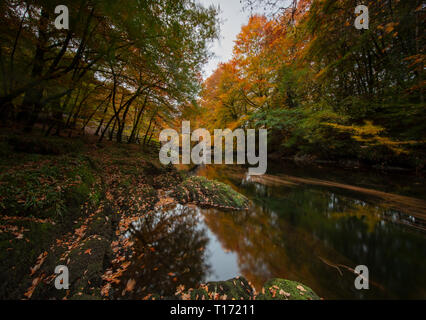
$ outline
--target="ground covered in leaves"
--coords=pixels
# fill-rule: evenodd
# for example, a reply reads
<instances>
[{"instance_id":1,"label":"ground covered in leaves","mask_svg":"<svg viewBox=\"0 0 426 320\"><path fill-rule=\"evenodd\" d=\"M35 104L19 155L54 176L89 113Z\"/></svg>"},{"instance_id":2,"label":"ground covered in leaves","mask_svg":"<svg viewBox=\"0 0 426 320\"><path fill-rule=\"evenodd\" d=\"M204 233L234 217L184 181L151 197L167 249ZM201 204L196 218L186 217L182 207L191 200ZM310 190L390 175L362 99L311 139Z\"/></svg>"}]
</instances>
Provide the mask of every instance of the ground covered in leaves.
<instances>
[{"instance_id":1,"label":"ground covered in leaves","mask_svg":"<svg viewBox=\"0 0 426 320\"><path fill-rule=\"evenodd\" d=\"M97 144L94 137L72 139L68 138L35 136L27 137L19 134L1 133L0 139L0 299L33 299L104 298L115 297L114 285L120 283L120 277L130 265L129 260L133 253L133 242L126 236L133 222L150 213L156 205L176 201L168 196L163 196L165 190L170 190L181 184L186 177L172 168L158 164L158 154L149 150L143 150L140 146L110 143ZM69 267L70 281L70 290L58 290L54 287L55 267L61 264ZM125 289L131 288L131 283Z\"/></svg>"}]
</instances>

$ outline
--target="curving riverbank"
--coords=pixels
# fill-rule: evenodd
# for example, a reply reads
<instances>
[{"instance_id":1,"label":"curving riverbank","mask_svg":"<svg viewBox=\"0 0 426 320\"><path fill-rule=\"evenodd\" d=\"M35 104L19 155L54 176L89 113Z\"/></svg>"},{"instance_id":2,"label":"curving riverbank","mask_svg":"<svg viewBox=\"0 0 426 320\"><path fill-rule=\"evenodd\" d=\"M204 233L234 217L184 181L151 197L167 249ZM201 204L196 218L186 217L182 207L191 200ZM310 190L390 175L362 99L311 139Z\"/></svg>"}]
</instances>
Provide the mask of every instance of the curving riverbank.
<instances>
[{"instance_id":1,"label":"curving riverbank","mask_svg":"<svg viewBox=\"0 0 426 320\"><path fill-rule=\"evenodd\" d=\"M131 236L134 226L143 219L150 219L154 212L172 203L194 204L198 206L234 210L247 210L249 203L248 199L225 184L200 177L192 177L171 167L161 166L156 159L156 154L151 154L136 146L123 146L116 144L95 144L91 140L52 138L31 139L2 136L0 140L4 151L1 160L2 168L6 168L0 176L2 191L0 198L1 220L1 285L0 298L5 299L134 299L132 293L142 289L136 280L128 277L134 256L142 252L154 254L155 248L150 244L140 246L141 241ZM204 288L209 288L213 285L227 289L217 296L208 295L204 298L252 299L256 298L286 299L301 298L304 294L298 296L288 288L280 288L292 296L263 294L256 296L252 294L238 296L230 286L234 281L214 284L210 283ZM70 274L68 290L57 290L54 285L55 275L54 270L57 265L67 265ZM168 271L163 274L169 286L179 288L181 270ZM183 296L175 295L176 299L186 297L197 298L193 294L205 286L197 287L201 282L194 281L194 289L187 291ZM26 148L17 150L14 146L21 146L21 140L25 142ZM150 272L161 269L160 265L152 265ZM242 277L238 282L248 287ZM173 242L165 242L169 247L173 249ZM316 295L306 295L313 299Z\"/></svg>"}]
</instances>

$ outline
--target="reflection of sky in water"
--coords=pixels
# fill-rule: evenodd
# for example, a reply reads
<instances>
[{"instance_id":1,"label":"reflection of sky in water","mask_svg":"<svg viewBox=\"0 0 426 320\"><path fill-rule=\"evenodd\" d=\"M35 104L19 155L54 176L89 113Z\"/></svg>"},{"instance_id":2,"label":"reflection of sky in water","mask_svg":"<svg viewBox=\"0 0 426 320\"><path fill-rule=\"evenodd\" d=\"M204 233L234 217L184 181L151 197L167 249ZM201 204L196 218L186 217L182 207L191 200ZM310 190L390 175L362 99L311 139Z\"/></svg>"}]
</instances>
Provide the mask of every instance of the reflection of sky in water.
<instances>
[{"instance_id":1,"label":"reflection of sky in water","mask_svg":"<svg viewBox=\"0 0 426 320\"><path fill-rule=\"evenodd\" d=\"M159 209L153 216L151 223L154 225L158 223L163 219L169 219L177 214L181 214L186 210L192 210L197 218L197 222L195 229L204 233L208 240L208 243L205 250L206 264L211 267L211 272L207 273L205 281L217 281L226 280L241 275L238 264L238 258L237 254L223 248L217 237L208 227L204 222L204 217L200 208L193 206L187 206L178 204L167 210ZM143 219L132 222L133 232L140 231L144 223ZM129 229L124 235L126 237L131 237L132 233Z\"/></svg>"},{"instance_id":2,"label":"reflection of sky in water","mask_svg":"<svg viewBox=\"0 0 426 320\"><path fill-rule=\"evenodd\" d=\"M223 247L218 238L209 228L204 221L203 210L197 207L194 207L199 218L197 229L200 230L204 229L206 232L206 236L209 240L205 251L207 264L211 267L211 272L206 277L205 281L221 281L230 279L241 275L238 264L238 255L234 252L227 250ZM179 204L175 207L179 210L181 210L187 206L185 206Z\"/></svg>"},{"instance_id":3,"label":"reflection of sky in water","mask_svg":"<svg viewBox=\"0 0 426 320\"><path fill-rule=\"evenodd\" d=\"M230 251L226 252L220 243L217 237L207 228L207 235L210 241L207 248L208 260L207 258L208 263L212 268L212 275L211 273L205 281L220 281L225 280L241 275L238 265L237 260L237 254Z\"/></svg>"},{"instance_id":4,"label":"reflection of sky in water","mask_svg":"<svg viewBox=\"0 0 426 320\"><path fill-rule=\"evenodd\" d=\"M231 213L214 210L203 210L210 240L209 249L213 253L209 260L213 272L219 273L218 277L211 280L223 280L236 275L225 273L234 271L244 276L258 288L267 280L276 277L299 281L311 287L321 296L325 298L349 299L378 298L426 298L424 269L425 265L425 221L386 206L364 194L327 188L319 186L273 183L269 185L260 183L248 177L245 170L210 166L198 170L198 174L227 183L253 201L253 206L246 212ZM354 276L350 269L361 263L369 266L371 285L367 293L354 289ZM236 259L229 259L224 254L221 244L236 254ZM327 180L327 171L322 170L320 178ZM368 179L362 176L358 178L365 184L369 183ZM347 174L342 179L345 183L348 178ZM354 181L356 175L352 174L350 178ZM406 195L411 196L405 187ZM234 267L234 260L239 265ZM336 265L340 266L338 272ZM280 176L268 176L274 178Z\"/></svg>"}]
</instances>

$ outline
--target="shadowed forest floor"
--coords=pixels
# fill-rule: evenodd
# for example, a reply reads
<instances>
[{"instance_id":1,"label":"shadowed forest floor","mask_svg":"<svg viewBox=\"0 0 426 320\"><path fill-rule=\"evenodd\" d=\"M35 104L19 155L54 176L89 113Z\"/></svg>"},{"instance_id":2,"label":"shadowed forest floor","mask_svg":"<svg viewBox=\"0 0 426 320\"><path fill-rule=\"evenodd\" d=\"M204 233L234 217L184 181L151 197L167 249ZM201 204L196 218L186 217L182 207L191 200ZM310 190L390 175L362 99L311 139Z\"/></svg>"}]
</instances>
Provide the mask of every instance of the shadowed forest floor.
<instances>
[{"instance_id":1,"label":"shadowed forest floor","mask_svg":"<svg viewBox=\"0 0 426 320\"><path fill-rule=\"evenodd\" d=\"M156 150L149 150L140 146L105 142L100 145L93 136L73 138L12 135L8 133L0 136L2 154L0 160L0 209L2 213L0 220L1 284L0 297L4 299L83 299L134 298L131 291L138 290L135 279L121 278L131 266L131 259L136 253L134 246L135 240L128 236L135 222L150 216L152 211L177 202L234 210L247 209L248 199L236 192L227 185L201 177L188 177L185 170L178 171L172 166L163 166L158 161ZM56 265L66 265L69 269L70 290L57 290L54 285L56 276L54 272ZM179 279L176 273L168 272L166 276L178 288ZM197 298L179 287L177 298ZM204 298L227 298L226 289L222 294L211 296L207 294ZM151 253L156 251L150 244L146 244L143 249ZM146 294L146 299L163 298L154 293ZM155 270L160 266L149 266ZM291 296L281 296L286 300Z\"/></svg>"}]
</instances>

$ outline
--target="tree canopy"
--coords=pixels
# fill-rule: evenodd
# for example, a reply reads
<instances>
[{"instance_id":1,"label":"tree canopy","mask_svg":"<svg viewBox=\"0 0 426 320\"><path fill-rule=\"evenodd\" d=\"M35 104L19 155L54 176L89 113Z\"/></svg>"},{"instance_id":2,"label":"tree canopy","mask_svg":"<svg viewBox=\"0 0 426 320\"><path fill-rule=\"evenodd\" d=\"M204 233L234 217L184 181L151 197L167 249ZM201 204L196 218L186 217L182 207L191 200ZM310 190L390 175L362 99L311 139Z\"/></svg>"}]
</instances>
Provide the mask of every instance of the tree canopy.
<instances>
[{"instance_id":1,"label":"tree canopy","mask_svg":"<svg viewBox=\"0 0 426 320\"><path fill-rule=\"evenodd\" d=\"M174 119L175 115L181 112L181 106L190 104L195 98L200 88L202 64L209 58L208 42L217 37L217 9L213 7L206 8L191 0L146 0L130 1L102 0L62 1L69 9L69 29L57 30L54 25L56 2L47 0L33 1L21 1L5 0L0 6L1 13L0 82L0 109L2 121L18 121L28 132L39 123L43 124L47 134L58 133L65 129L86 129L94 126L93 131L103 139L106 134L121 141L125 135L131 143L143 134L145 142L157 130Z\"/></svg>"},{"instance_id":2,"label":"tree canopy","mask_svg":"<svg viewBox=\"0 0 426 320\"><path fill-rule=\"evenodd\" d=\"M202 125L215 127L269 128L269 151L288 155L307 154L325 159L346 158L359 159L376 163L396 163L414 166L424 166L426 121L426 110L424 102L424 23L425 11L421 1L364 1L369 10L369 30L359 30L354 27L356 2L346 0L331 1L327 0L274 1L244 0L244 4L249 8L266 7L275 15L252 15L247 25L243 26L236 40L232 59L220 65L211 77L204 82L202 95L200 102L204 115L198 116Z\"/></svg>"}]
</instances>

